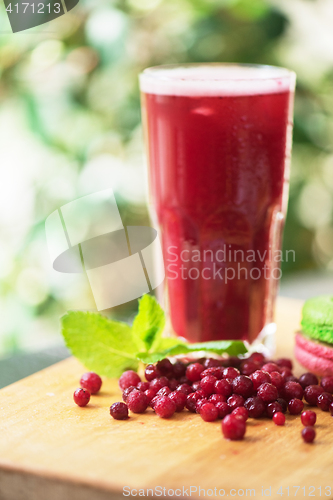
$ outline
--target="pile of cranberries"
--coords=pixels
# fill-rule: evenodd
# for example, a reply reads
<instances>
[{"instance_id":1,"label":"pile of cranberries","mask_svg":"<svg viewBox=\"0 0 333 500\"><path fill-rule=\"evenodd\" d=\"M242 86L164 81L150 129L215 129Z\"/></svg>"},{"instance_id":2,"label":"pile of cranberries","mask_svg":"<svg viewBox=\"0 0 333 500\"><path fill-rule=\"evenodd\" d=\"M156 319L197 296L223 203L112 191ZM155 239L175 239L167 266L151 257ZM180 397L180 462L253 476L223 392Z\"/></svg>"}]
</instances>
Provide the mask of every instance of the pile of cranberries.
<instances>
[{"instance_id":1,"label":"pile of cranberries","mask_svg":"<svg viewBox=\"0 0 333 500\"><path fill-rule=\"evenodd\" d=\"M305 373L297 379L292 372L292 361L284 358L268 362L261 353L254 353L245 360L233 356L226 359L204 358L189 362L177 360L174 364L166 358L153 365L147 365L145 371L146 381L142 381L138 374L131 370L124 372L119 380L119 386L122 391L123 402L114 403L110 408L110 414L114 419L123 420L128 419L128 410L134 413L144 413L149 406L159 417L169 418L176 412L180 412L186 409L193 413L198 413L204 421L211 422L222 418L222 433L226 439L237 440L244 438L248 418L268 417L272 419L276 425L284 425L287 409L290 415L301 415L301 420L304 427L301 434L305 442L313 442L315 435L314 425L316 421L316 413L310 410L303 411L304 407L303 398L309 406L316 406L324 411L329 411L333 416L333 377L323 377L320 382L313 373ZM90 394L95 394L100 389L102 381L98 375L90 372L82 376L80 383L81 387L74 392L74 401L80 406L84 406L89 402Z\"/></svg>"}]
</instances>

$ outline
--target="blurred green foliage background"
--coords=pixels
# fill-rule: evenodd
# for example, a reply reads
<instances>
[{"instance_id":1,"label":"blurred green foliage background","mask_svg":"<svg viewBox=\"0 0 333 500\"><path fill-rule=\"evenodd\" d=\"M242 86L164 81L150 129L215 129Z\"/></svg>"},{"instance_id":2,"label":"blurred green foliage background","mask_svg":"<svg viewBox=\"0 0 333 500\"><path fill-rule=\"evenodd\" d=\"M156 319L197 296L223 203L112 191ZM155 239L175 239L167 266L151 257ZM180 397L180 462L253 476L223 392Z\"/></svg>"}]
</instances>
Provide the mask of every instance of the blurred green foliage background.
<instances>
[{"instance_id":1,"label":"blurred green foliage background","mask_svg":"<svg viewBox=\"0 0 333 500\"><path fill-rule=\"evenodd\" d=\"M333 3L329 0L81 0L79 5L69 13L45 25L12 35L4 6L0 10L0 165L0 353L18 349L32 349L54 343L58 337L58 317L70 308L95 308L86 278L82 275L63 275L52 270L45 241L44 221L53 210L78 197L85 186L94 187L96 179L113 185L124 223L144 224L148 222L146 183L141 130L138 73L148 65L184 62L223 61L260 63L284 66L296 71L298 77L289 209L284 240L285 248L296 250L296 262L284 264L283 273L319 267L333 268Z\"/></svg>"}]
</instances>

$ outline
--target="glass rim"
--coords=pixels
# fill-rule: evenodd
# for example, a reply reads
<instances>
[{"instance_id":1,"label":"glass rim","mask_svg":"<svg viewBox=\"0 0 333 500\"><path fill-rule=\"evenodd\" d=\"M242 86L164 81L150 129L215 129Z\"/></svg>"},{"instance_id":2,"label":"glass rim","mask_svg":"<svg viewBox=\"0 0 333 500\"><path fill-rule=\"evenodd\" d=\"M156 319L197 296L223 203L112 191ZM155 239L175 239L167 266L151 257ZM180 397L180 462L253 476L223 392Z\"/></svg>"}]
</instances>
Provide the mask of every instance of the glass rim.
<instances>
[{"instance_id":1,"label":"glass rim","mask_svg":"<svg viewBox=\"0 0 333 500\"><path fill-rule=\"evenodd\" d=\"M246 63L200 63L170 64L149 67L142 71L139 76L141 92L166 95L193 95L200 94L204 91L205 95L219 95L263 93L274 93L294 90L296 79L295 72L283 67L269 65Z\"/></svg>"}]
</instances>

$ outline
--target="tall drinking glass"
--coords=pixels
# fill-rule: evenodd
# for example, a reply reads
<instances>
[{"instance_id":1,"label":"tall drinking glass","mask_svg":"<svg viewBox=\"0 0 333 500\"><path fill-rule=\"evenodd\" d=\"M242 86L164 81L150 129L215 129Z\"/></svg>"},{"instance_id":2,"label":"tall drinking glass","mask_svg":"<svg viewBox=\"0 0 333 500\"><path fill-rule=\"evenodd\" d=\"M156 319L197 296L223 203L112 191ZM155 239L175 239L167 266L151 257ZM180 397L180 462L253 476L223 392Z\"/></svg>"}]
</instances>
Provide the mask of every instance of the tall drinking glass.
<instances>
[{"instance_id":1,"label":"tall drinking glass","mask_svg":"<svg viewBox=\"0 0 333 500\"><path fill-rule=\"evenodd\" d=\"M274 308L281 261L285 258L281 250L281 240L287 206L292 128L292 117L295 74L287 69L269 66L228 64L191 64L148 68L140 76L144 128L149 170L149 179L154 222L160 227L166 272L169 312L174 332L191 341L208 341L224 339L241 339L252 343L257 339L264 340L274 329Z\"/></svg>"}]
</instances>

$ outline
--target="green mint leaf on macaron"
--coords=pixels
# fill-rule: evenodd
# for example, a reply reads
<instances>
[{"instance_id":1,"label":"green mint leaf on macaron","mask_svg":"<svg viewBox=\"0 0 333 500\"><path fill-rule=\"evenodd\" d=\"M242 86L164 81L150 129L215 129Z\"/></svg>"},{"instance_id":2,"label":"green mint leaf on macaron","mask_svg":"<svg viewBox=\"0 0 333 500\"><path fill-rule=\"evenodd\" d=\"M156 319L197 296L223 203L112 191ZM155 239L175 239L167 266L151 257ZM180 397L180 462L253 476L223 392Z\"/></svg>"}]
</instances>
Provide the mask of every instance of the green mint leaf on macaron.
<instances>
[{"instance_id":1,"label":"green mint leaf on macaron","mask_svg":"<svg viewBox=\"0 0 333 500\"><path fill-rule=\"evenodd\" d=\"M247 349L242 341L225 340L199 343L188 343L176 337L162 337L165 326L165 313L154 297L145 294L139 301L139 308L138 313L133 322L132 327L122 322L111 320L97 313L74 311L68 312L62 319L62 333L66 344L74 356L78 358L88 369L109 377L118 377L126 370L130 369L137 370L140 362L147 363L154 363L168 356L185 355L195 352L236 355L247 353Z\"/></svg>"}]
</instances>

